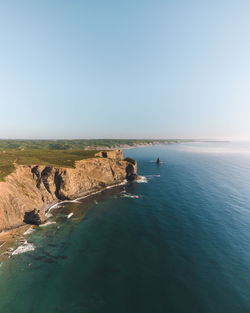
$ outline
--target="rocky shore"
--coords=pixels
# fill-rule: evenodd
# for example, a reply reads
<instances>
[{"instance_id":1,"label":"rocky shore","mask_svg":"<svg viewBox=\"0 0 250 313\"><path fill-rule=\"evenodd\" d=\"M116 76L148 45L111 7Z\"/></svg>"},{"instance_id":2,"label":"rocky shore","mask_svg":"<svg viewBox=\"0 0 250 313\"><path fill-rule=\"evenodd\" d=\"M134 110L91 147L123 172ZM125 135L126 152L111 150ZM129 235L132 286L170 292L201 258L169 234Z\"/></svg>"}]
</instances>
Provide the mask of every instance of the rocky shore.
<instances>
[{"instance_id":1,"label":"rocky shore","mask_svg":"<svg viewBox=\"0 0 250 313\"><path fill-rule=\"evenodd\" d=\"M101 151L97 153L94 158L76 161L74 168L69 168L35 165L23 166L25 165L17 165L13 173L6 177L6 181L0 183L0 231L5 231L22 226L26 223L38 225L46 221L46 213L52 205L65 200L72 200L92 193L113 185L119 184L125 180L134 180L137 176L137 164L124 160L122 150L114 150L112 151Z\"/></svg>"}]
</instances>

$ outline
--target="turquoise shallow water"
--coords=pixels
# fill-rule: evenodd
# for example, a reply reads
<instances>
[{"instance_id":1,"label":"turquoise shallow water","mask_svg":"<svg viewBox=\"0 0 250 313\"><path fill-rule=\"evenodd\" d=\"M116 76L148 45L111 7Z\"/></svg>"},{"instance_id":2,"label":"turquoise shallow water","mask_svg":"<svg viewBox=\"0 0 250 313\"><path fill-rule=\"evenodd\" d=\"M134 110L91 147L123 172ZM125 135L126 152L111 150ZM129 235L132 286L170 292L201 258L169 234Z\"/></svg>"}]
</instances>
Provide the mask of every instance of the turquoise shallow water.
<instances>
[{"instance_id":1,"label":"turquoise shallow water","mask_svg":"<svg viewBox=\"0 0 250 313\"><path fill-rule=\"evenodd\" d=\"M103 193L77 203L65 203L53 212L55 224L40 228L31 234L28 241L34 245L36 250L13 256L0 266L0 313L55 313L59 312L120 313L246 313L250 312L250 144L218 143L194 143L179 145L159 146L126 150L125 154L137 159L139 163L139 172L146 178L142 182L107 190ZM158 166L153 162L159 156L164 163ZM66 216L71 212L75 213L69 220Z\"/></svg>"}]
</instances>

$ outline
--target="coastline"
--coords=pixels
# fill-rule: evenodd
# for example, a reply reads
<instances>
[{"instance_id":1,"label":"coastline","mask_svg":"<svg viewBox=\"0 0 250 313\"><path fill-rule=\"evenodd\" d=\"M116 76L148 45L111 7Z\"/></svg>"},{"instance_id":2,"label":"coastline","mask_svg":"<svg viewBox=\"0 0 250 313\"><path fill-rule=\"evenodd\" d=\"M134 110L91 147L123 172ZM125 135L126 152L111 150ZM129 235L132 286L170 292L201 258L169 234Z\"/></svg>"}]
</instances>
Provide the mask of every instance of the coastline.
<instances>
[{"instance_id":1,"label":"coastline","mask_svg":"<svg viewBox=\"0 0 250 313\"><path fill-rule=\"evenodd\" d=\"M31 227L33 228L33 226L31 225L25 224L6 231L2 231L0 234L0 263L1 263L9 257L10 257L15 248L19 246L24 237L23 237L25 232Z\"/></svg>"},{"instance_id":2,"label":"coastline","mask_svg":"<svg viewBox=\"0 0 250 313\"><path fill-rule=\"evenodd\" d=\"M137 162L132 163L124 158L122 150L112 150L103 153L99 152L92 158L76 161L74 169L69 168L38 165L18 165L13 173L6 177L6 182L2 183L1 196L1 208L4 219L1 221L3 226L0 233L0 258L16 254L14 248L21 245L25 246L28 245L27 238L33 229L49 224L49 220L52 216L51 211L62 203L72 202L76 202L100 193L108 189L120 186L137 179ZM31 227L31 231L26 231Z\"/></svg>"},{"instance_id":3,"label":"coastline","mask_svg":"<svg viewBox=\"0 0 250 313\"><path fill-rule=\"evenodd\" d=\"M108 151L100 155L100 153L93 157L76 161L74 167L70 168L62 166L36 164L30 165L20 165L16 166L14 171L6 177L5 182L0 182L0 217L0 227L1 231L7 231L22 225L24 221L29 224L40 224L46 219L45 214L52 205L64 200L73 200L80 197L84 197L94 192L101 190L106 187L120 183L125 179L132 180L136 178L137 174L137 163L132 163L126 160L124 160L122 150Z\"/></svg>"},{"instance_id":4,"label":"coastline","mask_svg":"<svg viewBox=\"0 0 250 313\"><path fill-rule=\"evenodd\" d=\"M150 147L160 145L165 145L180 144L183 142L181 141L175 141L157 142L153 142L153 141L149 143L139 144L135 144L131 146L132 145L121 145L110 147L95 147L97 148L91 147L93 149L102 150L106 149L104 150L122 149L129 149L145 147Z\"/></svg>"},{"instance_id":5,"label":"coastline","mask_svg":"<svg viewBox=\"0 0 250 313\"><path fill-rule=\"evenodd\" d=\"M66 200L62 201L54 202L49 205L47 205L45 210L45 214L47 218L42 224L38 226L24 223L6 230L2 230L0 233L0 264L5 260L13 255L12 253L20 246L22 245L24 240L28 239L29 235L34 231L27 232L30 228L34 230L40 227L44 226L48 223L51 216L51 211L63 203L76 202L79 200L82 200L100 193L106 190L128 184L129 182L128 180L124 180L117 183L108 185L108 186L98 189L94 189L90 191L76 195L73 200ZM140 176L137 177L140 179Z\"/></svg>"},{"instance_id":6,"label":"coastline","mask_svg":"<svg viewBox=\"0 0 250 313\"><path fill-rule=\"evenodd\" d=\"M77 202L78 200L82 200L89 197L102 192L108 189L113 188L124 185L128 184L128 180L124 180L117 183L108 185L108 186L98 189L97 188L90 190L91 191L81 193L77 195L72 199L70 200L66 200L55 202L52 203L45 208L45 214L49 220L49 215L51 211L59 205L63 203ZM43 224L47 222L47 220L43 223ZM139 175L138 178L140 177Z\"/></svg>"}]
</instances>

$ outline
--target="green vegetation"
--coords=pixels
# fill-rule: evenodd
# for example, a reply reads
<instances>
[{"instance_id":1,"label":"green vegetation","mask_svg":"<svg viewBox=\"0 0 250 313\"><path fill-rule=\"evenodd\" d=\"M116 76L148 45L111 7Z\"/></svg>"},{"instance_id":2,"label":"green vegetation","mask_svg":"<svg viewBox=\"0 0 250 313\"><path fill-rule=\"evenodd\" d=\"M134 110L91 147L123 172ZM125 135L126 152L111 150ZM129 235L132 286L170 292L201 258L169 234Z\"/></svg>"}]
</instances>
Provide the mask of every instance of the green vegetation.
<instances>
[{"instance_id":1,"label":"green vegetation","mask_svg":"<svg viewBox=\"0 0 250 313\"><path fill-rule=\"evenodd\" d=\"M1 153L0 156L0 181L3 181L6 176L11 173L14 169L14 163L15 159L16 159L14 155L5 154Z\"/></svg>"},{"instance_id":2,"label":"green vegetation","mask_svg":"<svg viewBox=\"0 0 250 313\"><path fill-rule=\"evenodd\" d=\"M48 150L37 150L39 149L31 150L17 150L9 149L11 150L0 151L0 180L3 181L6 176L13 172L15 163L21 165L43 165L74 168L75 161L88 158L93 157L96 152L95 150L58 150L54 151Z\"/></svg>"},{"instance_id":3,"label":"green vegetation","mask_svg":"<svg viewBox=\"0 0 250 313\"><path fill-rule=\"evenodd\" d=\"M99 139L93 140L95 139L88 140L82 139L84 140L0 140L0 150L11 149L21 149L19 150L26 149L33 150L37 149L50 150L67 150L71 149L76 150L87 149L92 150L90 149L100 148L104 147L113 148L124 145L131 147L136 145L140 145L152 143L173 143L182 142L185 140L153 140L149 139L145 140L141 139Z\"/></svg>"},{"instance_id":4,"label":"green vegetation","mask_svg":"<svg viewBox=\"0 0 250 313\"><path fill-rule=\"evenodd\" d=\"M126 161L133 164L134 166L136 163L136 161L132 158L128 157L124 159Z\"/></svg>"},{"instance_id":5,"label":"green vegetation","mask_svg":"<svg viewBox=\"0 0 250 313\"><path fill-rule=\"evenodd\" d=\"M4 180L5 177L13 171L15 167L14 164L27 165L46 165L62 167L73 167L76 160L78 160L93 157L96 152L96 149L124 147L131 147L139 145L152 144L162 144L183 142L192 140L172 140L130 139L95 139L87 140L82 140L0 140L0 181ZM134 164L134 160L130 158L127 158L128 161Z\"/></svg>"}]
</instances>

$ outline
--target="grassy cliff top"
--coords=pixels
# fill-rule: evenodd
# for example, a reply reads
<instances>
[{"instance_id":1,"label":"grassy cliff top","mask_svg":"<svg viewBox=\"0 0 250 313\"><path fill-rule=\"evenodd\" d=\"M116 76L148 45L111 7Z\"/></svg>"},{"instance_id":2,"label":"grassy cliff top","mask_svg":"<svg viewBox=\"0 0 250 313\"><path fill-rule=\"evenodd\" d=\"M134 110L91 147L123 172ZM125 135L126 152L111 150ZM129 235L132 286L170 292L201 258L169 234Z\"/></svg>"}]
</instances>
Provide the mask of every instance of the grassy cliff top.
<instances>
[{"instance_id":1,"label":"grassy cliff top","mask_svg":"<svg viewBox=\"0 0 250 313\"><path fill-rule=\"evenodd\" d=\"M97 151L94 149L101 149L108 148L110 149L120 147L131 147L139 145L152 144L163 144L170 143L185 142L185 140L172 139L170 140L164 139L160 140L148 139L95 139L87 140L83 139L75 140L6 140L0 139L0 181L3 181L6 176L13 172L14 168L14 163L21 165L45 165L63 167L73 167L75 162L75 161L92 157Z\"/></svg>"},{"instance_id":2,"label":"grassy cliff top","mask_svg":"<svg viewBox=\"0 0 250 313\"><path fill-rule=\"evenodd\" d=\"M36 149L21 150L15 149L10 149L8 150L0 151L0 181L3 181L6 176L13 172L14 168L15 168L14 163L21 165L43 165L63 167L74 167L75 161L93 157L97 150L60 150L52 151L54 150Z\"/></svg>"}]
</instances>

